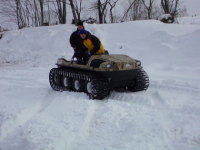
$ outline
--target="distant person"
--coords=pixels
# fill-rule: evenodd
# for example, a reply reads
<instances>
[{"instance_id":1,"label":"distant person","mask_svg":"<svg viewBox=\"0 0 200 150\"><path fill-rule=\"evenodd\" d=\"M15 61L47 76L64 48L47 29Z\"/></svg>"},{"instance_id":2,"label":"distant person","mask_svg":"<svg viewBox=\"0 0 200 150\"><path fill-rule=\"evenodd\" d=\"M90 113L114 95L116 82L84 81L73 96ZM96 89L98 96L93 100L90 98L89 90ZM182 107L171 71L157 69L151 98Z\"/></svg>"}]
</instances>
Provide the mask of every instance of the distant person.
<instances>
[{"instance_id":1,"label":"distant person","mask_svg":"<svg viewBox=\"0 0 200 150\"><path fill-rule=\"evenodd\" d=\"M71 46L74 50L74 53L73 58L76 58L78 63L83 64L81 63L85 63L86 59L87 48L85 47L83 43L83 39L80 37L79 32L82 29L84 29L83 22L81 21L80 20L77 24L77 30L72 33L70 37L70 42Z\"/></svg>"},{"instance_id":2,"label":"distant person","mask_svg":"<svg viewBox=\"0 0 200 150\"><path fill-rule=\"evenodd\" d=\"M100 40L94 35L90 34L89 32L84 29L81 29L79 32L80 36L83 40L83 43L86 48L87 48L88 52L88 57L92 56L90 55L99 54L106 54L104 47Z\"/></svg>"}]
</instances>

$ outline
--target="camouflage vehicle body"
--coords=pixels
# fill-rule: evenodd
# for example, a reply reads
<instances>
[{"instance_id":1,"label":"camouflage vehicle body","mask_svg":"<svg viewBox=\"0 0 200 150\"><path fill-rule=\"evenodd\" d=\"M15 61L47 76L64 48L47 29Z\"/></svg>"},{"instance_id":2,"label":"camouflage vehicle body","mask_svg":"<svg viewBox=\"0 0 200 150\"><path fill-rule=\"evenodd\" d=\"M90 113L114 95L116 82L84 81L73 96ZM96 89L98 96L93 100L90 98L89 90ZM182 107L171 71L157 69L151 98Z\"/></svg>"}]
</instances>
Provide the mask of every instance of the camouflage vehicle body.
<instances>
[{"instance_id":1,"label":"camouflage vehicle body","mask_svg":"<svg viewBox=\"0 0 200 150\"><path fill-rule=\"evenodd\" d=\"M66 90L71 91L84 92L88 94L90 98L95 99L102 99L109 95L110 91L117 89L123 89L135 92L135 91L139 91L146 90L149 85L149 80L148 76L144 70L142 69L141 62L126 55L92 55L86 65L78 64L74 61L68 61L63 58L59 58L57 61L58 68L54 68L50 71L49 78L50 84L54 90L58 90L61 91Z\"/></svg>"}]
</instances>

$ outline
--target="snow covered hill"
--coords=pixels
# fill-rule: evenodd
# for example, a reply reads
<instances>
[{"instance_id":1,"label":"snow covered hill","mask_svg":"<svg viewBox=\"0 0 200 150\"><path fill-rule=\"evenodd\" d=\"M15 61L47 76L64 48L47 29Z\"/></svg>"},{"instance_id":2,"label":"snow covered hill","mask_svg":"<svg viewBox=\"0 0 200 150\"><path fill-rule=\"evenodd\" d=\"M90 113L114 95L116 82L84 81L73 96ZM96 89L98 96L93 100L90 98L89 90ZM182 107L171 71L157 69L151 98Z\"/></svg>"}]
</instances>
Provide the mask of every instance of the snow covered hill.
<instances>
[{"instance_id":1,"label":"snow covered hill","mask_svg":"<svg viewBox=\"0 0 200 150\"><path fill-rule=\"evenodd\" d=\"M112 92L108 98L102 101L90 100L84 93L62 92L53 91L50 86L48 80L48 75L49 71L54 65L58 57L65 57L69 60L74 53L68 42L70 34L76 28L71 25L61 25L49 27L31 28L7 32L0 41L0 149L3 150L75 150L134 150L198 150L200 146L200 63L200 24L165 24L152 20L150 21L139 21L115 24L101 25L84 25L88 30L100 38L105 47L110 53L119 54L126 54L141 61L150 78L150 86L147 91L134 93L126 92Z\"/></svg>"}]
</instances>

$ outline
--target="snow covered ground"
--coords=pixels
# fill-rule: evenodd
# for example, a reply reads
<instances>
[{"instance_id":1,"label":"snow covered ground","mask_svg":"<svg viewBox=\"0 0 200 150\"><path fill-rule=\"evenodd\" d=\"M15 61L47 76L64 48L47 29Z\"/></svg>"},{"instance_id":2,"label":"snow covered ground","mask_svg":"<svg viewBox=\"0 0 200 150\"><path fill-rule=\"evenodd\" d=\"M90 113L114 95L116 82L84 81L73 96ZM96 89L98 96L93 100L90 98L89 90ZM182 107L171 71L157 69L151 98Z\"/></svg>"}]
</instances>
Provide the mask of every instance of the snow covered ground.
<instances>
[{"instance_id":1,"label":"snow covered ground","mask_svg":"<svg viewBox=\"0 0 200 150\"><path fill-rule=\"evenodd\" d=\"M76 28L71 25L61 25L49 27L32 28L7 32L0 41L0 150L12 150L16 149L23 150L180 150L199 150L200 144L200 52L200 24L164 24L160 22L152 20L153 21L138 21L118 24L98 25L85 25L88 30L100 38L105 47L110 53L119 54L126 54L134 58L141 60L144 67L150 78L150 86L147 91L134 93L126 92L112 92L108 98L102 101L90 100L84 93L62 92L53 91L50 86L48 80L48 74L50 69L55 66L56 58L63 56L70 60L73 52L68 42L70 34Z\"/></svg>"},{"instance_id":2,"label":"snow covered ground","mask_svg":"<svg viewBox=\"0 0 200 150\"><path fill-rule=\"evenodd\" d=\"M192 17L183 17L177 18L177 22L181 24L200 24L200 16L194 16Z\"/></svg>"}]
</instances>

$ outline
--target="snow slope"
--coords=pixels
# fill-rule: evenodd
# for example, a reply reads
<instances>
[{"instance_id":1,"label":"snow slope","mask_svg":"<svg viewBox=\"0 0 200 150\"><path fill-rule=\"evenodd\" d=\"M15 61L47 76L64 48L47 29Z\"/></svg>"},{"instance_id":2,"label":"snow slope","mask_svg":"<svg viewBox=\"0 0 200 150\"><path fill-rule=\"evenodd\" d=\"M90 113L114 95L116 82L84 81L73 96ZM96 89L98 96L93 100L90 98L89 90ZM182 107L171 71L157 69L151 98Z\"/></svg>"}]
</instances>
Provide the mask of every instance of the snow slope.
<instances>
[{"instance_id":1,"label":"snow slope","mask_svg":"<svg viewBox=\"0 0 200 150\"><path fill-rule=\"evenodd\" d=\"M48 27L32 28L7 32L0 41L0 150L11 150L15 149L26 150L118 150L198 150L200 146L200 80L199 76L200 72L200 53L199 49L200 45L200 25L183 24L164 24L153 20L151 21L140 21L116 24L100 25L85 25L88 30L100 38L106 49L115 54L122 53L141 60L145 69L149 75L150 79L150 86L147 91L134 93L126 92L112 92L108 98L102 101L90 100L84 93L62 92L57 92L52 90L48 82L48 75L49 71L54 65L57 58L63 56L70 60L73 52L68 42L70 34L76 28L71 25L63 25Z\"/></svg>"}]
</instances>

